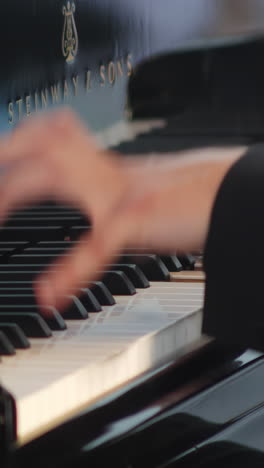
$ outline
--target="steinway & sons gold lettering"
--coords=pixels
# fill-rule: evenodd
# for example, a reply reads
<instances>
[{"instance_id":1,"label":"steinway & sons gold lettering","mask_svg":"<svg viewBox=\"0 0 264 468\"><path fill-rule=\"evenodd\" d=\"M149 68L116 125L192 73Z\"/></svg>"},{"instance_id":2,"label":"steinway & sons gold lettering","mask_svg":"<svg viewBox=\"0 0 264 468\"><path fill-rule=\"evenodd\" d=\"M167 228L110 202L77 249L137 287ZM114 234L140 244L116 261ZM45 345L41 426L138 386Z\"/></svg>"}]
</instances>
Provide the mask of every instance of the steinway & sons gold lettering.
<instances>
[{"instance_id":1,"label":"steinway & sons gold lettering","mask_svg":"<svg viewBox=\"0 0 264 468\"><path fill-rule=\"evenodd\" d=\"M99 69L94 71L87 68L83 74L76 74L69 78L51 84L41 89L36 89L22 96L18 96L16 100L10 100L7 107L8 117L8 121L10 125L15 124L26 116L29 116L33 113L47 108L51 105L67 104L70 98L78 96L79 88L87 93L91 92L96 83L100 82L100 87L112 87L121 79L128 78L131 74L133 69L132 62L132 55L128 54L124 59L112 60L107 63L100 64Z\"/></svg>"}]
</instances>

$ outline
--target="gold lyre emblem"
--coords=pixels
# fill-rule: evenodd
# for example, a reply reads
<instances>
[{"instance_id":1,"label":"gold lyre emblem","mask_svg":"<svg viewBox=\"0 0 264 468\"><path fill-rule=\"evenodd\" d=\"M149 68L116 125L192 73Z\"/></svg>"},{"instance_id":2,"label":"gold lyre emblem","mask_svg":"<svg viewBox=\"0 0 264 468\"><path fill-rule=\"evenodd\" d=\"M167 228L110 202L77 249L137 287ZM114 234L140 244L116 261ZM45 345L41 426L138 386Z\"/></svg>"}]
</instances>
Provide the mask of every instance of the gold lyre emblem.
<instances>
[{"instance_id":1,"label":"gold lyre emblem","mask_svg":"<svg viewBox=\"0 0 264 468\"><path fill-rule=\"evenodd\" d=\"M67 1L66 6L63 6L62 11L64 18L64 22L62 40L62 49L63 55L68 63L72 63L78 52L78 35L74 15L76 8L75 4L73 2Z\"/></svg>"}]
</instances>

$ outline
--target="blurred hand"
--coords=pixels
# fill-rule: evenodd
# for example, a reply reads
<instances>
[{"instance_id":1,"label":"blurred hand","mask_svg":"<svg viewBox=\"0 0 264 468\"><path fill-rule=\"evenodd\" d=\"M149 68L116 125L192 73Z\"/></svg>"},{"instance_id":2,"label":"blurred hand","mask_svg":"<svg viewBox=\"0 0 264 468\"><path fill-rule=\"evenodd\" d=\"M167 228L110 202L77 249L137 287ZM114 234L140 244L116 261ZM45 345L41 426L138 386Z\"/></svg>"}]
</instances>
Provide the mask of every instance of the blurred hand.
<instances>
[{"instance_id":1,"label":"blurred hand","mask_svg":"<svg viewBox=\"0 0 264 468\"><path fill-rule=\"evenodd\" d=\"M1 184L0 215L4 219L12 209L51 197L58 201L73 205L92 219L93 231L80 238L83 242L72 248L72 255L60 258L57 262L60 266L54 272L54 266L49 268L39 279L45 280L37 283L37 296L40 304L53 304L59 307L63 306L61 298L70 290L77 288L82 280L94 280L96 271L103 269L103 264L111 263L112 255L126 246L151 248L155 251L190 251L202 248L206 240L212 208L217 191L228 169L244 152L246 148L214 149L192 152L177 157L153 158L145 157L124 159L109 151L100 150L93 138L79 120L69 111L64 110L32 118L24 123L10 136L0 140L0 164L9 165Z\"/></svg>"}]
</instances>

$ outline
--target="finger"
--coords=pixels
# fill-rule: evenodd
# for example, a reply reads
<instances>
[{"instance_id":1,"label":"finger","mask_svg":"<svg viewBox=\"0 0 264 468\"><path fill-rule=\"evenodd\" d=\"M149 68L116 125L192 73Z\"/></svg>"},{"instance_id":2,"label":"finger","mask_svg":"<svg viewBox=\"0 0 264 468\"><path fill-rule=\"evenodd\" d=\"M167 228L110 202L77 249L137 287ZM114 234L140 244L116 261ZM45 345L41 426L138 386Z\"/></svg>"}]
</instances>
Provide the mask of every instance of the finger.
<instances>
[{"instance_id":1,"label":"finger","mask_svg":"<svg viewBox=\"0 0 264 468\"><path fill-rule=\"evenodd\" d=\"M71 254L66 256L62 256L59 260L52 264L46 272L42 276L38 278L35 287L36 293L39 304L45 305L52 304L61 310L65 306L67 301L66 297L70 291L79 289L80 285L84 281L88 283L95 280L100 276L99 272L103 270L105 264L111 263L113 256L125 246L133 234L133 229L134 223L130 216L127 217L118 215L111 223L104 223L104 227L98 228L91 233L82 236L80 243L72 249Z\"/></svg>"},{"instance_id":2,"label":"finger","mask_svg":"<svg viewBox=\"0 0 264 468\"><path fill-rule=\"evenodd\" d=\"M37 116L33 119L31 118L25 119L13 130L11 134L0 139L0 164L10 164L16 161L19 161L25 158L31 157L33 154L37 154L45 144L49 141L46 136L49 126L48 114L47 116Z\"/></svg>"},{"instance_id":3,"label":"finger","mask_svg":"<svg viewBox=\"0 0 264 468\"><path fill-rule=\"evenodd\" d=\"M77 139L83 135L87 135L87 131L72 111L65 109L62 110L43 113L37 116L33 116L23 120L13 132L9 135L0 139L0 164L12 163L32 156L37 157L41 154L45 154L49 153L50 149L61 138L62 142L74 134Z\"/></svg>"},{"instance_id":4,"label":"finger","mask_svg":"<svg viewBox=\"0 0 264 468\"><path fill-rule=\"evenodd\" d=\"M16 207L20 207L34 200L34 202L39 200L49 195L56 196L56 175L46 166L39 161L35 161L29 158L29 160L9 170L6 174L0 187L0 191L1 195L0 200L0 217L4 220L9 212Z\"/></svg>"}]
</instances>

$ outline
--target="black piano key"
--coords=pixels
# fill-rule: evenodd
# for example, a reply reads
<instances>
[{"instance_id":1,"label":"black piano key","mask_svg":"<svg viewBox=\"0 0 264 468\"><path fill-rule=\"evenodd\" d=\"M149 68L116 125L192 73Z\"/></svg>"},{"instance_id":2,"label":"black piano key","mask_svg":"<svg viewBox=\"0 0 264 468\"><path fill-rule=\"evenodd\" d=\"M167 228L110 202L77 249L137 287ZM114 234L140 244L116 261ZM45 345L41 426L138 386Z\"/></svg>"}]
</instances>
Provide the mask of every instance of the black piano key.
<instances>
[{"instance_id":1,"label":"black piano key","mask_svg":"<svg viewBox=\"0 0 264 468\"><path fill-rule=\"evenodd\" d=\"M80 289L81 293L81 294L78 298L79 300L85 308L86 312L101 312L102 310L101 306L99 302L94 294L91 290L87 288Z\"/></svg>"},{"instance_id":2,"label":"black piano key","mask_svg":"<svg viewBox=\"0 0 264 468\"><path fill-rule=\"evenodd\" d=\"M14 242L8 241L0 241L0 251L3 250L8 250L12 251L16 249L22 250L23 249L27 247L29 247L29 243L26 241L12 241Z\"/></svg>"},{"instance_id":3,"label":"black piano key","mask_svg":"<svg viewBox=\"0 0 264 468\"><path fill-rule=\"evenodd\" d=\"M82 225L82 220L80 216L59 216L55 217L41 216L29 216L25 217L21 216L11 216L4 225L6 227L13 227L18 229L28 227L37 227L42 228L43 226L47 226L51 227L54 226L71 227L75 224ZM0 217L0 223L2 221Z\"/></svg>"},{"instance_id":4,"label":"black piano key","mask_svg":"<svg viewBox=\"0 0 264 468\"><path fill-rule=\"evenodd\" d=\"M137 265L133 264L111 264L103 266L106 268L123 271L127 276L135 287L136 288L148 288L150 285L148 280L142 271Z\"/></svg>"},{"instance_id":5,"label":"black piano key","mask_svg":"<svg viewBox=\"0 0 264 468\"><path fill-rule=\"evenodd\" d=\"M74 245L71 241L67 240L50 240L48 241L39 241L36 248L45 249L56 249L64 250L69 248L73 246Z\"/></svg>"},{"instance_id":6,"label":"black piano key","mask_svg":"<svg viewBox=\"0 0 264 468\"><path fill-rule=\"evenodd\" d=\"M46 307L42 307L44 314L46 310L48 314L43 317L51 329L51 330L58 331L62 331L67 329L67 326L64 319L58 311L52 306L44 306Z\"/></svg>"},{"instance_id":7,"label":"black piano key","mask_svg":"<svg viewBox=\"0 0 264 468\"><path fill-rule=\"evenodd\" d=\"M195 268L195 261L196 261L194 256L190 254L186 254L178 256L178 258L182 265L184 270L194 270Z\"/></svg>"},{"instance_id":8,"label":"black piano key","mask_svg":"<svg viewBox=\"0 0 264 468\"><path fill-rule=\"evenodd\" d=\"M37 309L38 307L34 294L15 294L12 292L11 294L1 291L0 294L0 307L5 306L3 305L15 306L19 306L17 307L24 306L28 306L32 307L33 306Z\"/></svg>"},{"instance_id":9,"label":"black piano key","mask_svg":"<svg viewBox=\"0 0 264 468\"><path fill-rule=\"evenodd\" d=\"M178 272L183 270L183 267L179 259L176 255L160 255L160 257L163 262L166 266L170 272Z\"/></svg>"},{"instance_id":10,"label":"black piano key","mask_svg":"<svg viewBox=\"0 0 264 468\"><path fill-rule=\"evenodd\" d=\"M32 205L28 205L22 209L15 211L15 213L27 212L34 213L39 211L43 213L47 211L56 211L65 212L74 211L75 213L79 213L79 210L76 209L68 205L63 205L65 204L58 203L52 200L44 200L46 201L42 202Z\"/></svg>"},{"instance_id":11,"label":"black piano key","mask_svg":"<svg viewBox=\"0 0 264 468\"><path fill-rule=\"evenodd\" d=\"M41 265L44 269L45 265L49 265L52 261L55 261L58 257L58 255L50 254L40 255L23 253L23 254L14 255L13 254L9 260L7 265L22 265L26 266L30 265L34 266L37 265Z\"/></svg>"},{"instance_id":12,"label":"black piano key","mask_svg":"<svg viewBox=\"0 0 264 468\"><path fill-rule=\"evenodd\" d=\"M4 310L5 312L9 311L23 314L24 312L35 313L40 315L50 328L52 330L57 331L61 331L67 329L66 324L63 318L60 314L55 308L46 306L42 309L47 311L47 315L43 315L40 311L39 307L36 303L34 295L0 295L0 312ZM11 299L14 297L14 300Z\"/></svg>"},{"instance_id":13,"label":"black piano key","mask_svg":"<svg viewBox=\"0 0 264 468\"><path fill-rule=\"evenodd\" d=\"M47 265L23 265L9 264L0 265L0 282L6 281L13 284L14 282L27 283L33 283L43 272L47 267Z\"/></svg>"},{"instance_id":14,"label":"black piano key","mask_svg":"<svg viewBox=\"0 0 264 468\"><path fill-rule=\"evenodd\" d=\"M38 209L30 210L29 208L25 210L15 211L14 211L10 217L10 219L21 218L25 218L30 217L34 219L34 217L70 217L74 216L75 217L79 217L81 216L79 212L73 209L65 210L56 209L52 210L51 208L46 210Z\"/></svg>"},{"instance_id":15,"label":"black piano key","mask_svg":"<svg viewBox=\"0 0 264 468\"><path fill-rule=\"evenodd\" d=\"M89 315L88 312L85 307L80 300L75 296L71 295L67 297L71 298L70 299L70 302L61 312L65 320L81 320L88 319Z\"/></svg>"},{"instance_id":16,"label":"black piano key","mask_svg":"<svg viewBox=\"0 0 264 468\"><path fill-rule=\"evenodd\" d=\"M8 312L8 310L4 311L0 310L0 323L15 323L23 330L27 337L34 338L47 338L53 336L50 328L41 316L37 313L30 313L26 312L24 313Z\"/></svg>"},{"instance_id":17,"label":"black piano key","mask_svg":"<svg viewBox=\"0 0 264 468\"><path fill-rule=\"evenodd\" d=\"M7 227L3 226L0 230L0 241L18 241L20 240L30 242L28 241L45 240L63 240L67 234L69 228L65 228L65 227L59 224L55 226L44 226L38 227L34 226L18 227Z\"/></svg>"},{"instance_id":18,"label":"black piano key","mask_svg":"<svg viewBox=\"0 0 264 468\"><path fill-rule=\"evenodd\" d=\"M102 281L94 281L96 282L91 282L89 287L94 295L97 299L100 304L104 306L111 306L115 304L116 302L113 296L110 291Z\"/></svg>"},{"instance_id":19,"label":"black piano key","mask_svg":"<svg viewBox=\"0 0 264 468\"><path fill-rule=\"evenodd\" d=\"M32 281L37 275L41 273L41 271L39 270L32 271L16 270L8 269L10 270L2 270L1 268L2 264L0 267L0 282L4 282L5 281L9 283L18 282L32 282Z\"/></svg>"},{"instance_id":20,"label":"black piano key","mask_svg":"<svg viewBox=\"0 0 264 468\"><path fill-rule=\"evenodd\" d=\"M15 349L13 345L3 331L0 331L0 355L6 356L10 356L15 354L16 353Z\"/></svg>"},{"instance_id":21,"label":"black piano key","mask_svg":"<svg viewBox=\"0 0 264 468\"><path fill-rule=\"evenodd\" d=\"M124 254L118 263L130 263L138 265L145 275L149 281L170 281L170 274L168 269L162 261L159 256L152 254Z\"/></svg>"},{"instance_id":22,"label":"black piano key","mask_svg":"<svg viewBox=\"0 0 264 468\"><path fill-rule=\"evenodd\" d=\"M0 282L0 297L2 294L13 295L34 295L34 291L31 283L30 282L26 283L20 282L18 284L10 282ZM22 287L19 286L22 284ZM28 285L25 287L23 286Z\"/></svg>"},{"instance_id":23,"label":"black piano key","mask_svg":"<svg viewBox=\"0 0 264 468\"><path fill-rule=\"evenodd\" d=\"M119 271L118 270L114 271L104 271L96 272L102 275L102 280L103 282L113 295L134 295L136 292L135 288L129 279L123 271Z\"/></svg>"},{"instance_id":24,"label":"black piano key","mask_svg":"<svg viewBox=\"0 0 264 468\"><path fill-rule=\"evenodd\" d=\"M1 323L0 321L0 331L1 331L5 334L16 349L27 349L30 347L30 343L22 329L16 324L14 323Z\"/></svg>"},{"instance_id":25,"label":"black piano key","mask_svg":"<svg viewBox=\"0 0 264 468\"><path fill-rule=\"evenodd\" d=\"M8 242L0 242L0 261L2 261L14 254L22 252L27 246L29 246L28 242L18 242L20 241L14 242L10 242L6 241Z\"/></svg>"},{"instance_id":26,"label":"black piano key","mask_svg":"<svg viewBox=\"0 0 264 468\"><path fill-rule=\"evenodd\" d=\"M46 255L50 255L59 256L63 254L65 251L65 253L69 252L69 251L74 244L68 242L67 241L63 247L35 247L29 246L22 252L26 255L41 255L39 256Z\"/></svg>"}]
</instances>

